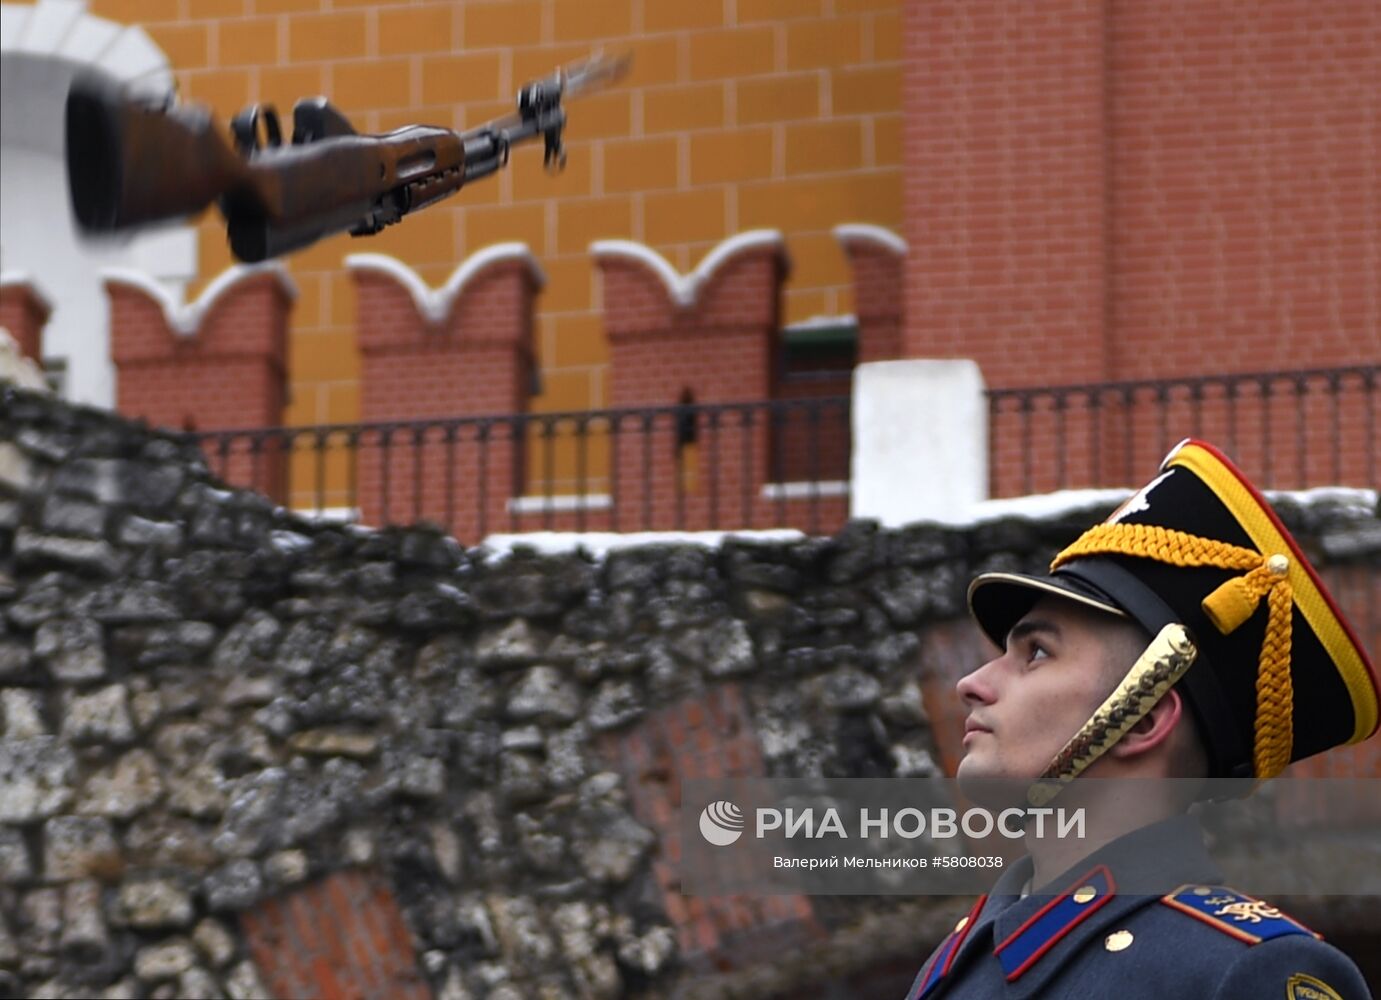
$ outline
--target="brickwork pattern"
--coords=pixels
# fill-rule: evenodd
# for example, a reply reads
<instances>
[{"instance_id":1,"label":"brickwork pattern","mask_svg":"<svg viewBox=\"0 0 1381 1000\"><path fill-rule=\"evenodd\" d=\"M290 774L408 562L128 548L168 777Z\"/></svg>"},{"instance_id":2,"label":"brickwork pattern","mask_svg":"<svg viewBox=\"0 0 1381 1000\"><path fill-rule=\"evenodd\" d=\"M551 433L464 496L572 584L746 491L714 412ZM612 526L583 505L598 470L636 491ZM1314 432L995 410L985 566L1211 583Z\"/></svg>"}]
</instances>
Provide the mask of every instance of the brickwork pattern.
<instances>
[{"instance_id":1,"label":"brickwork pattern","mask_svg":"<svg viewBox=\"0 0 1381 1000\"><path fill-rule=\"evenodd\" d=\"M739 249L702 282L691 304L676 302L661 278L644 261L608 254L597 257L602 277L603 308L611 346L610 401L617 408L758 401L771 397L772 360L779 324L780 289L787 267L780 246L760 245ZM771 465L769 421L764 413L755 420L727 418L725 427L698 432L692 449L675 420L661 419L653 425L656 435L621 435L615 445L615 488L621 501L652 515L652 529L712 526L717 507L729 513L746 498L751 506L759 504L758 489L767 482ZM708 475L699 474L702 454Z\"/></svg>"},{"instance_id":2,"label":"brickwork pattern","mask_svg":"<svg viewBox=\"0 0 1381 1000\"><path fill-rule=\"evenodd\" d=\"M263 902L241 915L240 922L250 952L272 996L309 997L326 1000L427 1000L433 994L417 970L413 939L387 882L371 872L345 868L317 882Z\"/></svg>"},{"instance_id":3,"label":"brickwork pattern","mask_svg":"<svg viewBox=\"0 0 1381 1000\"><path fill-rule=\"evenodd\" d=\"M1332 376L1283 374L1267 380L1215 381L1197 387L1187 384L1104 389L1094 393L1080 389L1058 395L1006 396L990 409L990 489L993 496L1013 496L1089 486L1136 485L1146 468L1153 468L1174 445L1189 436L1212 441L1224 449L1254 482L1264 489L1300 489L1326 484L1366 487L1375 483L1381 460L1375 452L1376 428L1381 427L1381 393L1375 369Z\"/></svg>"},{"instance_id":4,"label":"brickwork pattern","mask_svg":"<svg viewBox=\"0 0 1381 1000\"><path fill-rule=\"evenodd\" d=\"M7 329L14 338L22 355L38 363L42 362L42 336L49 314L49 309L42 297L27 283L7 283L0 286L0 327Z\"/></svg>"},{"instance_id":5,"label":"brickwork pattern","mask_svg":"<svg viewBox=\"0 0 1381 1000\"><path fill-rule=\"evenodd\" d=\"M977 357L994 386L1185 374L1193 370L1243 371L1349 363L1381 356L1375 259L1380 242L1374 169L1381 95L1362 82L1376 75L1381 19L1374 5L1356 0L1276 5L1267 19L1232 4L1162 0L1129 8L1080 4L1073 10L985 3L958 6L911 3L906 15L906 233L914 250L908 265L908 354Z\"/></svg>"},{"instance_id":6,"label":"brickwork pattern","mask_svg":"<svg viewBox=\"0 0 1381 1000\"><path fill-rule=\"evenodd\" d=\"M676 926L680 953L691 968L704 967L710 958L721 971L733 963L736 952L746 956L765 947L799 947L824 933L815 921L809 896L793 895L703 897L681 895L678 871L681 854L680 786L684 780L766 776L766 769L740 686L726 683L650 714L637 728L607 737L603 748L608 759L623 773L635 816L658 831L661 845L651 867L668 915Z\"/></svg>"},{"instance_id":7,"label":"brickwork pattern","mask_svg":"<svg viewBox=\"0 0 1381 1000\"><path fill-rule=\"evenodd\" d=\"M905 208L904 236L908 242L905 356L977 359L990 386L1097 380L1106 373L1103 338L1106 198L1104 4L1089 0L1058 5L1012 5L996 0L939 5L917 0L906 5L904 34Z\"/></svg>"},{"instance_id":8,"label":"brickwork pattern","mask_svg":"<svg viewBox=\"0 0 1381 1000\"><path fill-rule=\"evenodd\" d=\"M111 356L117 370L117 409L124 415L144 418L156 427L205 431L278 427L283 418L286 388L286 333L291 301L276 275L264 273L245 275L218 298L190 337L171 330L161 304L140 288L113 279L106 282L111 312ZM281 443L271 442L258 449L247 439L236 442L230 452L215 450L207 458L225 480L283 499L287 469Z\"/></svg>"},{"instance_id":9,"label":"brickwork pattern","mask_svg":"<svg viewBox=\"0 0 1381 1000\"><path fill-rule=\"evenodd\" d=\"M363 375L362 420L367 423L519 413L527 408L533 362L533 306L539 286L526 261L502 260L484 266L458 292L445 319L436 325L420 312L410 293L395 278L374 270L353 271L359 297L359 339ZM357 500L365 524L424 519L450 524L460 537L477 538L481 519L498 525L510 497L521 493L522 441L495 432L481 456L478 442L447 440L439 429L421 441L410 431L382 436L359 454Z\"/></svg>"},{"instance_id":10,"label":"brickwork pattern","mask_svg":"<svg viewBox=\"0 0 1381 1000\"><path fill-rule=\"evenodd\" d=\"M970 4L940 5L913 0L904 13L905 235L907 239L905 355L978 359L990 388L1372 364L1381 361L1380 187L1376 182L1381 93L1366 84L1381 66L1381 11L1364 0L1274 4L1267 18L1233 3L1165 0L1131 6ZM1061 460L1078 470L1066 485L1095 482L1094 468L1114 469L1190 434L1227 439L1234 435L1227 406L1207 399L1200 415L1188 401L1162 434L1146 410L1111 401L1099 416L1069 415L1068 455L1056 455L1051 411L1028 438L995 434L994 469L1030 462L1046 485ZM1331 477L1334 439L1342 450L1343 483L1369 484L1362 433L1370 414L1345 400L1342 420L1317 422L1304 442L1295 433L1292 404L1246 399L1234 415L1240 429L1270 424L1270 446L1248 442L1238 459L1252 475L1307 466L1307 474L1276 477L1273 486L1297 486Z\"/></svg>"},{"instance_id":11,"label":"brickwork pattern","mask_svg":"<svg viewBox=\"0 0 1381 1000\"><path fill-rule=\"evenodd\" d=\"M854 236L841 238L840 242L850 264L858 329L857 362L863 363L903 358L902 327L905 302L903 281L905 276L906 255L877 241Z\"/></svg>"}]
</instances>

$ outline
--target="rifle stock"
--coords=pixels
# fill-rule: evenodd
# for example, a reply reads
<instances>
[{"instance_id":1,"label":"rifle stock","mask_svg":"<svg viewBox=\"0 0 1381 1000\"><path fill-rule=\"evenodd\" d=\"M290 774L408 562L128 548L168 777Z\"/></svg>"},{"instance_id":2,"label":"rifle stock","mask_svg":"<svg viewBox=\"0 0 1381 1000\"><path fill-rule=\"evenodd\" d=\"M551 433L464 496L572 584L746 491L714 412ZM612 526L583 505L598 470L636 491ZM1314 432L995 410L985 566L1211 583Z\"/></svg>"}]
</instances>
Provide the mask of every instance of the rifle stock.
<instances>
[{"instance_id":1,"label":"rifle stock","mask_svg":"<svg viewBox=\"0 0 1381 1000\"><path fill-rule=\"evenodd\" d=\"M193 105L161 106L125 97L110 82L90 76L75 80L66 107L66 158L72 207L79 227L89 235L132 231L195 215L215 201L225 218L232 252L242 261L254 262L298 249L337 232L368 235L506 165L511 146L542 135L548 164L562 163L563 96L593 88L621 75L628 62L594 59L523 87L516 114L464 133L414 124L384 135L358 135L341 114L321 97L297 102L291 144L283 145L276 115L271 108L249 108L232 121L233 146L208 109Z\"/></svg>"},{"instance_id":2,"label":"rifle stock","mask_svg":"<svg viewBox=\"0 0 1381 1000\"><path fill-rule=\"evenodd\" d=\"M147 226L198 213L223 193L246 182L244 165L216 132L214 119L208 110L194 105L166 109L145 101L125 99L113 85L90 75L75 80L66 104L65 151L72 205L79 227L90 233L105 233Z\"/></svg>"}]
</instances>

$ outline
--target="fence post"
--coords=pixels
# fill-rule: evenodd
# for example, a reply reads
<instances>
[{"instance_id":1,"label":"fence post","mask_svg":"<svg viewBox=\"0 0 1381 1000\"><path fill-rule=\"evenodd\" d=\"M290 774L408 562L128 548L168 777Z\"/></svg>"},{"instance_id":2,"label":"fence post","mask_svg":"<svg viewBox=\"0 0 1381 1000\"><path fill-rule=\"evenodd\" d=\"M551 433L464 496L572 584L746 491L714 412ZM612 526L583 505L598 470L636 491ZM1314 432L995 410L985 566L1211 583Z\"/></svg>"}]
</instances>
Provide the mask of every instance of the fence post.
<instances>
[{"instance_id":1,"label":"fence post","mask_svg":"<svg viewBox=\"0 0 1381 1000\"><path fill-rule=\"evenodd\" d=\"M867 363L855 369L853 388L853 421L851 517L873 519L888 528L922 520L960 520L969 517L975 504L988 498L988 411L980 366L969 360L904 360Z\"/></svg>"}]
</instances>

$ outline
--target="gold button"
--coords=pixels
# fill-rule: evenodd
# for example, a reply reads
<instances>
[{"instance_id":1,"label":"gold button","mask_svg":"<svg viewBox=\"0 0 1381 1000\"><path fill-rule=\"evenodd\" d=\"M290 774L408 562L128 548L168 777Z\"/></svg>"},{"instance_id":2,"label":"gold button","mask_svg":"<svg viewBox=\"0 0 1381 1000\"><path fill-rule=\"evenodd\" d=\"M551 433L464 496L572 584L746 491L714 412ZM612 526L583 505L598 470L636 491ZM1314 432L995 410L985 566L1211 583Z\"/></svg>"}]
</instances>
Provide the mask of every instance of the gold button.
<instances>
[{"instance_id":1,"label":"gold button","mask_svg":"<svg viewBox=\"0 0 1381 1000\"><path fill-rule=\"evenodd\" d=\"M1273 554L1266 562L1267 569L1275 576L1282 577L1288 573L1289 567L1289 561L1288 557L1282 554Z\"/></svg>"},{"instance_id":2,"label":"gold button","mask_svg":"<svg viewBox=\"0 0 1381 1000\"><path fill-rule=\"evenodd\" d=\"M968 922L968 918L966 915L956 923L954 930L955 933L962 931L966 926Z\"/></svg>"},{"instance_id":3,"label":"gold button","mask_svg":"<svg viewBox=\"0 0 1381 1000\"><path fill-rule=\"evenodd\" d=\"M1105 947L1108 952L1119 952L1124 950L1130 946L1134 939L1134 935L1129 931L1124 929L1114 932L1106 937L1105 942Z\"/></svg>"},{"instance_id":4,"label":"gold button","mask_svg":"<svg viewBox=\"0 0 1381 1000\"><path fill-rule=\"evenodd\" d=\"M1073 900L1079 904L1084 904L1094 899L1097 895L1097 891L1093 886L1085 885L1076 890L1073 895Z\"/></svg>"}]
</instances>

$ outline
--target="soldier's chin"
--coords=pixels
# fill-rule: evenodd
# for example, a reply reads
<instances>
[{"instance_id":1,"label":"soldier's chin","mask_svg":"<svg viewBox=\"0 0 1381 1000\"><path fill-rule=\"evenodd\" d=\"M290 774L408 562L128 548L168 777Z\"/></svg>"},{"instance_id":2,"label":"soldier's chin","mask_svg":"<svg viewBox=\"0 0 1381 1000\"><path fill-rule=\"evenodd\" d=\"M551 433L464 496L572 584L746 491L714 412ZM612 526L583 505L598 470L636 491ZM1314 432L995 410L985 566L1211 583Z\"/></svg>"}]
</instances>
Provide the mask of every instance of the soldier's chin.
<instances>
[{"instance_id":1,"label":"soldier's chin","mask_svg":"<svg viewBox=\"0 0 1381 1000\"><path fill-rule=\"evenodd\" d=\"M956 775L960 791L970 803L992 810L1027 807L1026 793L1032 783L1033 777L1012 774L1003 769L968 755L959 764Z\"/></svg>"}]
</instances>

